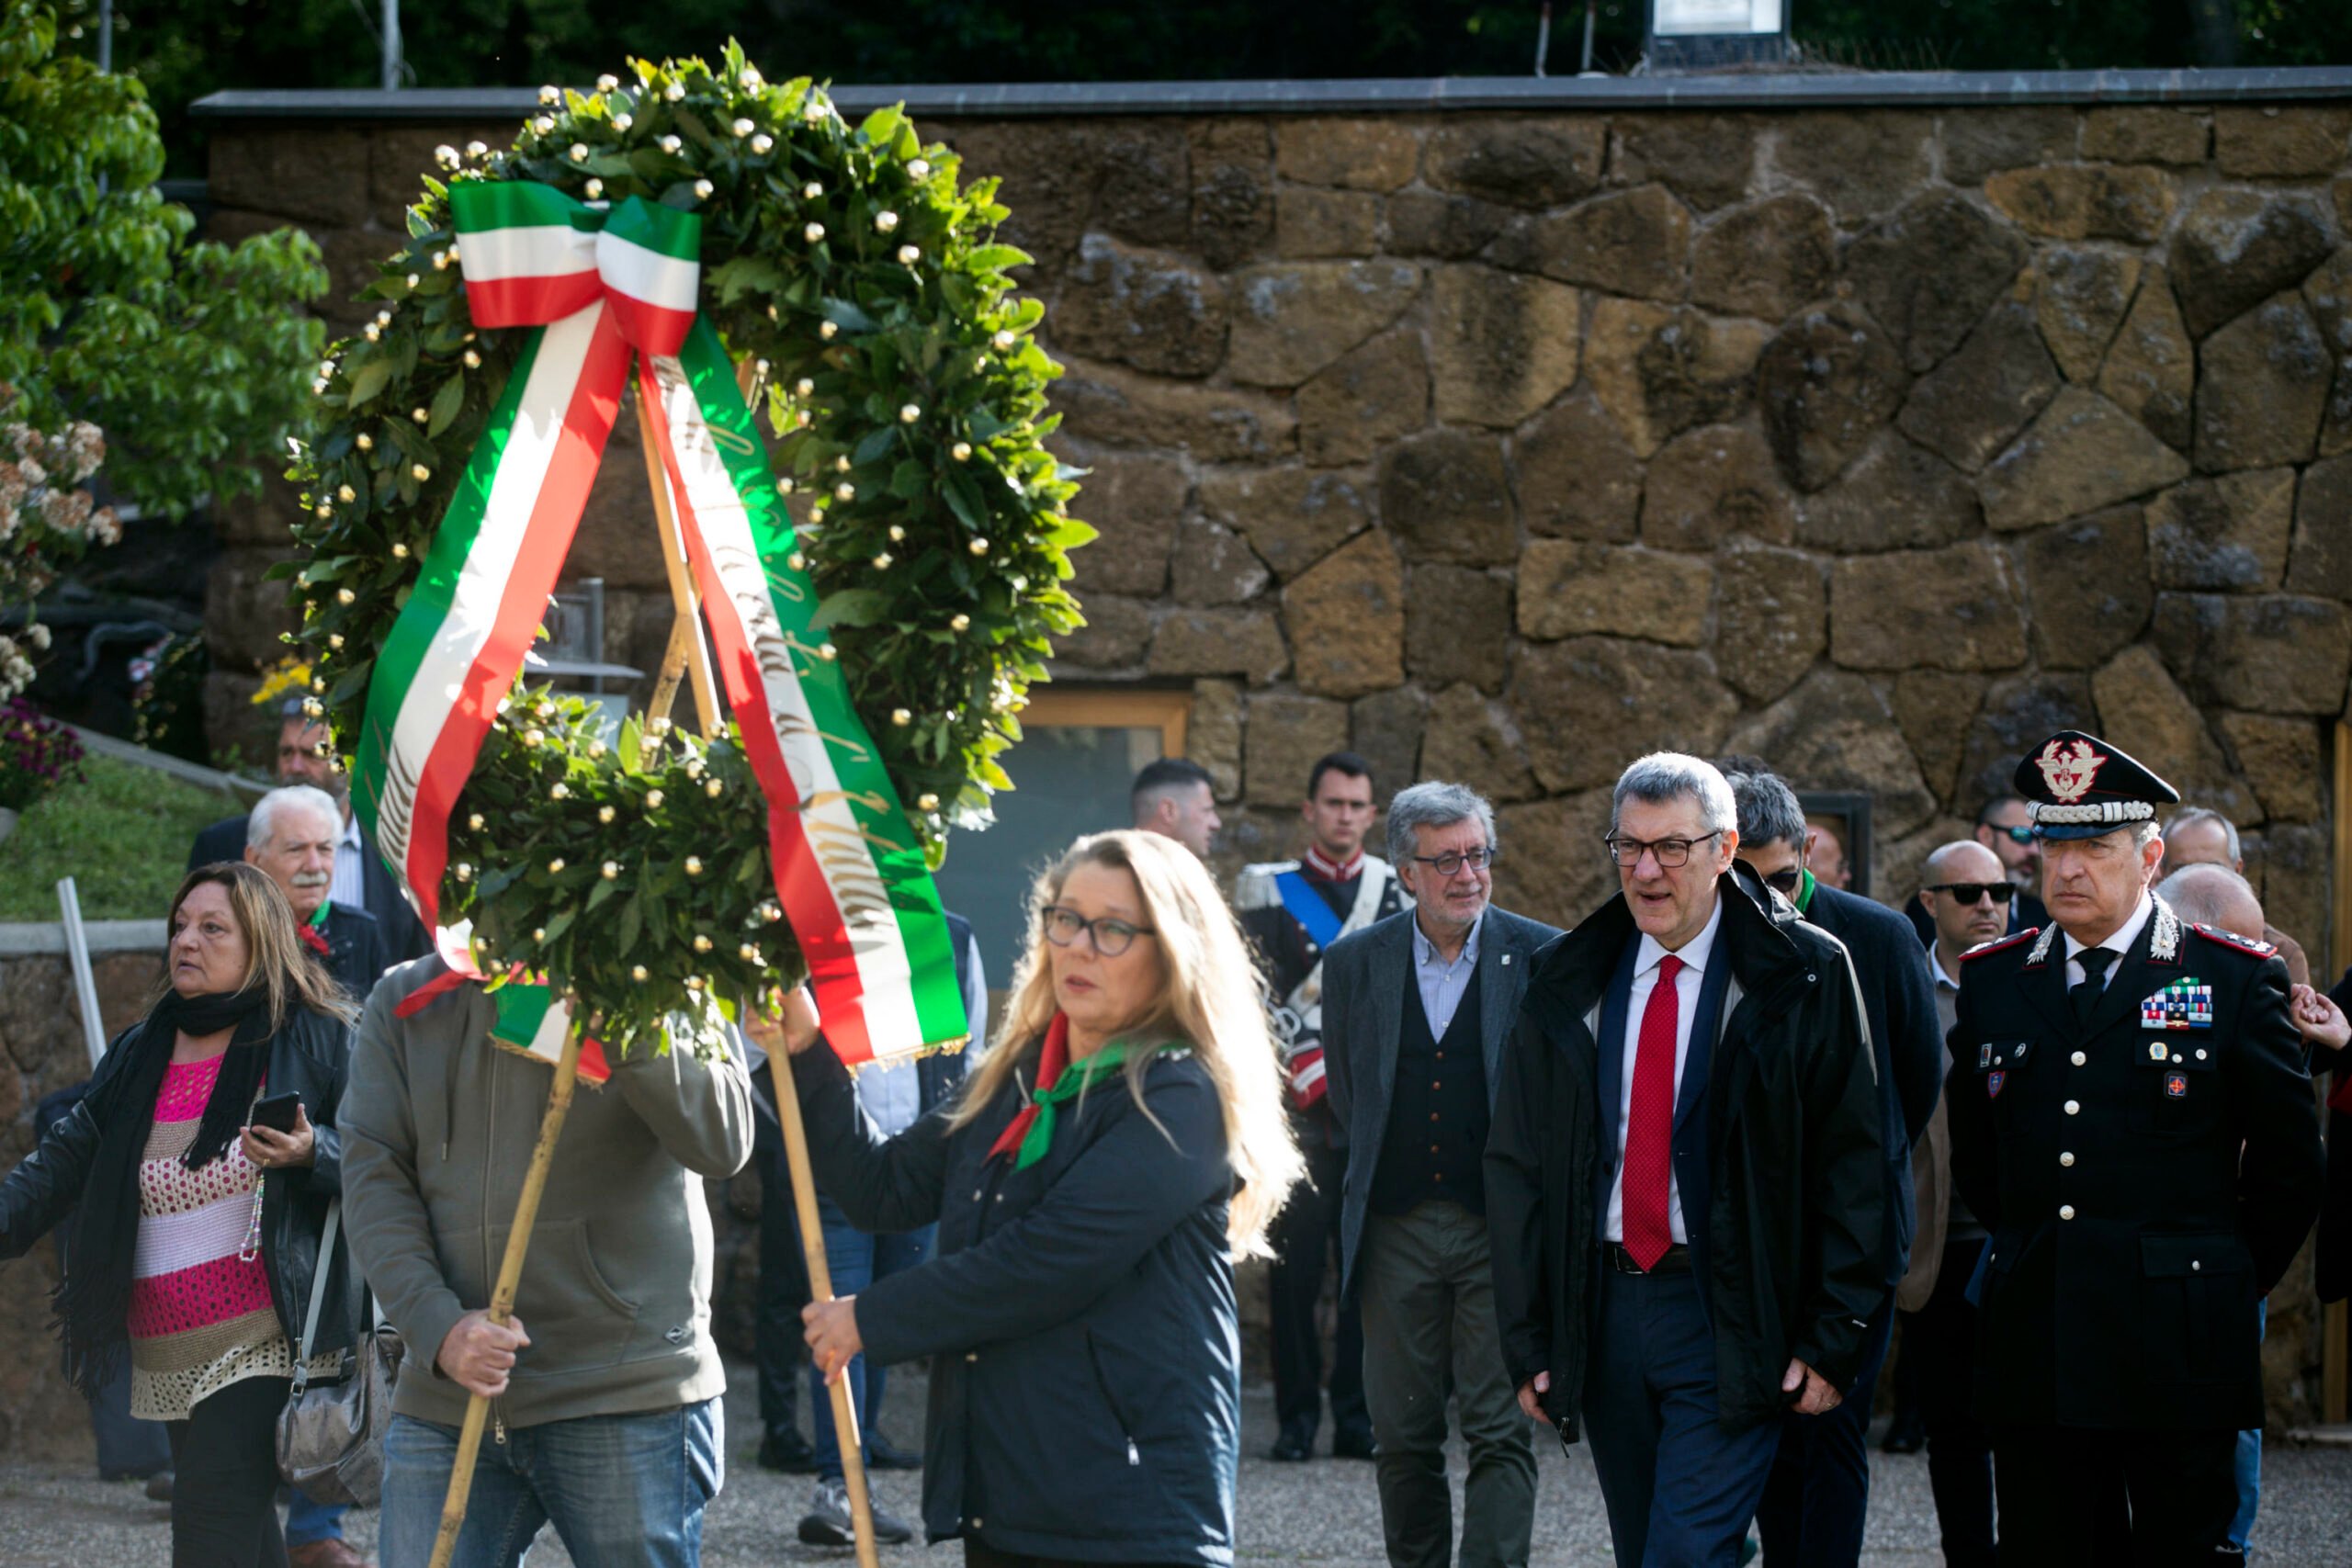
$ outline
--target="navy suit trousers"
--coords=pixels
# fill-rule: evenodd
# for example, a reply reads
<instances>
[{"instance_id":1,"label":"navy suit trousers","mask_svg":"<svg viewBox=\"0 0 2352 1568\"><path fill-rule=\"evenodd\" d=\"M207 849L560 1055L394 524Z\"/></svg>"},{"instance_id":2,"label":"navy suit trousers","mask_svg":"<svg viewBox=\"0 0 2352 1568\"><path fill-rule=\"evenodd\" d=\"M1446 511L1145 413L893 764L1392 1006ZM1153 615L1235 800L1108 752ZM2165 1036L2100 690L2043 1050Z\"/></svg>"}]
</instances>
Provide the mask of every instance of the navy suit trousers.
<instances>
[{"instance_id":1,"label":"navy suit trousers","mask_svg":"<svg viewBox=\"0 0 2352 1568\"><path fill-rule=\"evenodd\" d=\"M1891 1293L1871 1321L1860 1372L1838 1406L1817 1416L1792 1412L1783 1417L1781 1439L1757 1520L1766 1568L1853 1568L1860 1557L1869 1487L1868 1436L1876 1382L1889 1348L1894 1309Z\"/></svg>"}]
</instances>

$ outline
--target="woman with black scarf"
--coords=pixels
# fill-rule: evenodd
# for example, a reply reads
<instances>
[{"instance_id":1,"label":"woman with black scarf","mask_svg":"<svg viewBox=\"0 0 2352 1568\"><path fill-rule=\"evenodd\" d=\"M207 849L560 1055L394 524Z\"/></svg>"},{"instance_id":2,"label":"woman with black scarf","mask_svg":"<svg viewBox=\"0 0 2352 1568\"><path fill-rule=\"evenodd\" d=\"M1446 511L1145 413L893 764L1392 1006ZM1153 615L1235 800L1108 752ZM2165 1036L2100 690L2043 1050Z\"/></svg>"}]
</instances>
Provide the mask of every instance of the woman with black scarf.
<instances>
[{"instance_id":1,"label":"woman with black scarf","mask_svg":"<svg viewBox=\"0 0 2352 1568\"><path fill-rule=\"evenodd\" d=\"M251 865L218 863L190 873L170 906L166 986L144 1020L113 1041L81 1102L0 1185L0 1259L20 1256L74 1210L67 1275L53 1295L68 1371L79 1387L94 1392L129 1353L134 1416L169 1422L175 1472L172 1508L175 1568L279 1568L288 1559L276 1511L275 1418L288 1394L293 1352L317 1267L330 1267L330 1296L313 1348L312 1371L330 1375L356 1333L344 1249L322 1261L319 1245L327 1209L339 1190L341 1142L334 1126L354 1012L302 948L290 908L272 880ZM255 1100L294 1092L301 1100L291 1134L246 1125Z\"/></svg>"}]
</instances>

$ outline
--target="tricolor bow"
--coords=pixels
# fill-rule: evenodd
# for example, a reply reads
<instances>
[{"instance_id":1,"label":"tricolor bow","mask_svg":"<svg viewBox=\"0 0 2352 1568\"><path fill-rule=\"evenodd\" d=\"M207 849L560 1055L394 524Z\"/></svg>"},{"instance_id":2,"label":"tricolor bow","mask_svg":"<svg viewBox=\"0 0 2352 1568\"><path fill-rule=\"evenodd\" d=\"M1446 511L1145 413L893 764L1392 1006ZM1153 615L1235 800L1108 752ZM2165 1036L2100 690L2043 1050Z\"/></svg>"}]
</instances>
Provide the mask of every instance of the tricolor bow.
<instances>
[{"instance_id":1,"label":"tricolor bow","mask_svg":"<svg viewBox=\"0 0 2352 1568\"><path fill-rule=\"evenodd\" d=\"M447 859L447 822L501 701L520 669L570 547L633 367L662 457L662 477L710 626L718 673L769 808L770 846L780 903L807 959L830 1043L850 1064L956 1043L967 1034L947 930L922 854L836 664L815 657L815 589L792 561L794 536L728 355L711 323L698 313L700 219L633 197L607 211L533 182L462 181L450 188L469 310L481 328L532 328L375 668L356 765L355 802L427 919L437 925L437 891Z\"/></svg>"}]
</instances>

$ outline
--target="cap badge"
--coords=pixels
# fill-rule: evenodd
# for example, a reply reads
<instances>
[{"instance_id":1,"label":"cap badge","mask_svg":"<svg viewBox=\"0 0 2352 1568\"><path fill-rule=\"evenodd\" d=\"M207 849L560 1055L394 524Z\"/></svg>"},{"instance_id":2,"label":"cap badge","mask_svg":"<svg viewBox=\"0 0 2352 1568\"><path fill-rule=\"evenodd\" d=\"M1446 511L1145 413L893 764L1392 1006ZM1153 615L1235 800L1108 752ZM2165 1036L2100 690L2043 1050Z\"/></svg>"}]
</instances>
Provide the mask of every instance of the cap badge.
<instances>
[{"instance_id":1,"label":"cap badge","mask_svg":"<svg viewBox=\"0 0 2352 1568\"><path fill-rule=\"evenodd\" d=\"M2110 759L2096 750L2086 739L2065 743L2052 739L2035 761L2053 798L2061 804L2073 804L2081 800L2092 788L2098 771Z\"/></svg>"}]
</instances>

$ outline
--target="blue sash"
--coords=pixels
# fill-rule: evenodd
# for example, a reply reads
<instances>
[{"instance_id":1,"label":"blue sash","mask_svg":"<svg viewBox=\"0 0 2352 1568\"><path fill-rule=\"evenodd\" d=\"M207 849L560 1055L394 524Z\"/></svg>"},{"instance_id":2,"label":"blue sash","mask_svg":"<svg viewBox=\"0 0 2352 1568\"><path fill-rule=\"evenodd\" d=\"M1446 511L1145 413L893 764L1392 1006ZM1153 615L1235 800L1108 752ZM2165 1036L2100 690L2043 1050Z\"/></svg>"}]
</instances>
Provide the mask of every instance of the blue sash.
<instances>
[{"instance_id":1,"label":"blue sash","mask_svg":"<svg viewBox=\"0 0 2352 1568\"><path fill-rule=\"evenodd\" d=\"M1280 874L1273 879L1284 908L1319 948L1328 948L1340 935L1344 926L1341 917L1316 892L1301 871L1294 870Z\"/></svg>"}]
</instances>

